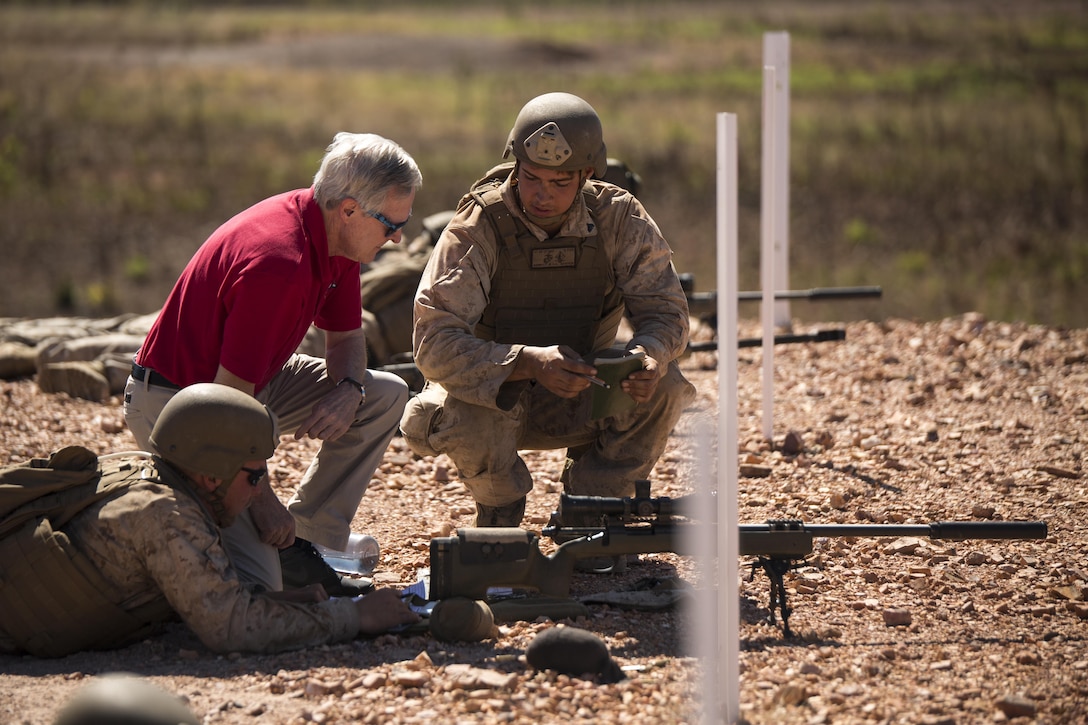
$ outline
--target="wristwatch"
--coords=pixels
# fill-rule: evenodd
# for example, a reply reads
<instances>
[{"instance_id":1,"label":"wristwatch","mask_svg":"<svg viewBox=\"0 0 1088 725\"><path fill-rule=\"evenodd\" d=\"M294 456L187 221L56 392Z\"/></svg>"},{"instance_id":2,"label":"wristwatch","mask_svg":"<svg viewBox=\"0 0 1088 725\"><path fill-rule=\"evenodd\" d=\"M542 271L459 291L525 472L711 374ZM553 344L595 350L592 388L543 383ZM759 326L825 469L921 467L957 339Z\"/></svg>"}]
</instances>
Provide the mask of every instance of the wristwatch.
<instances>
[{"instance_id":1,"label":"wristwatch","mask_svg":"<svg viewBox=\"0 0 1088 725\"><path fill-rule=\"evenodd\" d=\"M360 382L351 377L344 377L338 381L337 386L338 387L343 384L348 384L354 387L359 391L361 398L361 402L365 402L366 398L366 390L364 385Z\"/></svg>"}]
</instances>

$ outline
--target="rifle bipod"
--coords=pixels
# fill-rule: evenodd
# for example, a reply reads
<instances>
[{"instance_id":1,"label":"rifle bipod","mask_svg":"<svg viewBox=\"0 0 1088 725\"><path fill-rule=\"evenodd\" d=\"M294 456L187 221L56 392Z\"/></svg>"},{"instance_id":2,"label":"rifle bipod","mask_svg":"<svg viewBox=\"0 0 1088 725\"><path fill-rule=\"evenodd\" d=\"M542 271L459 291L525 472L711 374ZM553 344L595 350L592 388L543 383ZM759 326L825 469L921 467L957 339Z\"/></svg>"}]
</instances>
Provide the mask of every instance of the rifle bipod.
<instances>
[{"instance_id":1,"label":"rifle bipod","mask_svg":"<svg viewBox=\"0 0 1088 725\"><path fill-rule=\"evenodd\" d=\"M783 635L788 638L793 636L788 621L792 611L788 606L786 589L784 583L784 575L791 570L802 566L803 560L792 559L775 556L759 556L752 562L749 581L753 581L758 567L762 569L768 577L770 585L769 610L769 620L771 624L775 624L775 610L777 606L780 611L783 627Z\"/></svg>"}]
</instances>

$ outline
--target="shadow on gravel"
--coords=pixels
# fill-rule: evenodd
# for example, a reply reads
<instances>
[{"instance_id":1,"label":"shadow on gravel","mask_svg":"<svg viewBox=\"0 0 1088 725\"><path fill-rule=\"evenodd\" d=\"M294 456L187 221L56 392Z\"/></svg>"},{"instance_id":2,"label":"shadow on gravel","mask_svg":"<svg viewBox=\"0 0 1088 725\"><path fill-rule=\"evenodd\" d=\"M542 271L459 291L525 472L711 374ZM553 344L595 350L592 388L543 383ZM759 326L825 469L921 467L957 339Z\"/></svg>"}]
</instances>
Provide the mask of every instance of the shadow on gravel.
<instances>
[{"instance_id":1,"label":"shadow on gravel","mask_svg":"<svg viewBox=\"0 0 1088 725\"><path fill-rule=\"evenodd\" d=\"M854 479L875 487L894 493L902 493L902 489L889 483L858 471L853 465L847 465L840 467L836 467L834 463L828 462L821 464L815 464L821 467L830 470L842 473Z\"/></svg>"},{"instance_id":2,"label":"shadow on gravel","mask_svg":"<svg viewBox=\"0 0 1088 725\"><path fill-rule=\"evenodd\" d=\"M742 651L764 651L779 648L801 647L808 648L814 645L821 647L843 647L871 649L926 647L940 647L974 645L1005 647L1016 645L1031 645L1037 641L1032 637L985 637L971 636L904 640L900 639L844 642L834 638L822 637L817 633L804 631L789 638L783 637L779 628L777 636L773 635L741 638L740 647ZM1088 635L1079 637L1063 637L1066 642L1088 642ZM765 618L744 621L749 624L769 624Z\"/></svg>"}]
</instances>

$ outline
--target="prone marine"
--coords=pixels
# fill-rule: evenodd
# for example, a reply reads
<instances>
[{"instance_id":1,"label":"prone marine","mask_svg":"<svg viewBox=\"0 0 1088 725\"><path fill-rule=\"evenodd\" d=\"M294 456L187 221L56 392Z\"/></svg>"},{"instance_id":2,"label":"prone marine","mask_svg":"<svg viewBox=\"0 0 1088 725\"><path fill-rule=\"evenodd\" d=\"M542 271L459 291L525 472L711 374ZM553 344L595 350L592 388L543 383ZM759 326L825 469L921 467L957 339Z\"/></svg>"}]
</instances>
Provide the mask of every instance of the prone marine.
<instances>
[{"instance_id":1,"label":"prone marine","mask_svg":"<svg viewBox=\"0 0 1088 725\"><path fill-rule=\"evenodd\" d=\"M320 584L288 591L268 591L242 580L223 547L220 534L252 501L279 438L275 415L252 396L223 384L201 383L184 388L166 404L150 435L151 453L131 452L99 457L80 445L61 449L48 458L0 470L0 483L23 497L17 506L0 506L0 642L0 652L55 657L82 650L119 648L152 634L164 624L180 618L213 652L271 653L351 640L362 635L374 635L420 621L393 589L379 589L362 597L330 597Z\"/></svg>"}]
</instances>

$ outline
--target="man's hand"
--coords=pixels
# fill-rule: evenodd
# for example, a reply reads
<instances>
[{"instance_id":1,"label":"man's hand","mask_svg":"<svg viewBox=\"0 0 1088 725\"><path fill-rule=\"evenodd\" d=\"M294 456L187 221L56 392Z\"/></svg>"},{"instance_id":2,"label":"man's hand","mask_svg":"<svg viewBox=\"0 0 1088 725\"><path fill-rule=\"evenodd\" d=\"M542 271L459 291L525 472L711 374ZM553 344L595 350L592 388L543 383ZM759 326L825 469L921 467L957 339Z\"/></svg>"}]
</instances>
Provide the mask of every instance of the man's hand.
<instances>
[{"instance_id":1,"label":"man's hand","mask_svg":"<svg viewBox=\"0 0 1088 725\"><path fill-rule=\"evenodd\" d=\"M643 360L643 368L632 373L621 382L622 390L638 403L644 403L651 399L662 376L662 369L660 364L653 358L647 355Z\"/></svg>"},{"instance_id":2,"label":"man's hand","mask_svg":"<svg viewBox=\"0 0 1088 725\"><path fill-rule=\"evenodd\" d=\"M314 405L309 417L301 423L293 436L297 440L306 437L323 440L334 440L343 435L354 421L361 399L359 389L351 385L339 385Z\"/></svg>"},{"instance_id":3,"label":"man's hand","mask_svg":"<svg viewBox=\"0 0 1088 725\"><path fill-rule=\"evenodd\" d=\"M582 361L574 350L566 346L537 347L524 346L519 354L514 373L510 376L509 380L525 379L534 379L552 393L563 398L574 398L591 384L587 377L596 374L596 369Z\"/></svg>"},{"instance_id":4,"label":"man's hand","mask_svg":"<svg viewBox=\"0 0 1088 725\"><path fill-rule=\"evenodd\" d=\"M294 543L295 537L295 521L290 513L272 490L269 482L266 477L259 486L257 495L253 500L250 506L250 512L262 542L278 549L282 549Z\"/></svg>"},{"instance_id":5,"label":"man's hand","mask_svg":"<svg viewBox=\"0 0 1088 725\"><path fill-rule=\"evenodd\" d=\"M370 635L382 633L394 627L409 624L413 624L420 621L420 616L409 608L396 590L389 588L382 588L364 596L357 601L357 610L359 617L360 633Z\"/></svg>"}]
</instances>

